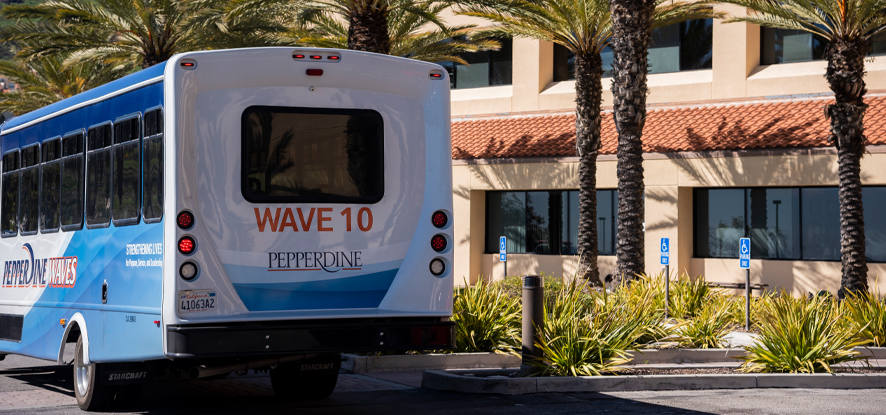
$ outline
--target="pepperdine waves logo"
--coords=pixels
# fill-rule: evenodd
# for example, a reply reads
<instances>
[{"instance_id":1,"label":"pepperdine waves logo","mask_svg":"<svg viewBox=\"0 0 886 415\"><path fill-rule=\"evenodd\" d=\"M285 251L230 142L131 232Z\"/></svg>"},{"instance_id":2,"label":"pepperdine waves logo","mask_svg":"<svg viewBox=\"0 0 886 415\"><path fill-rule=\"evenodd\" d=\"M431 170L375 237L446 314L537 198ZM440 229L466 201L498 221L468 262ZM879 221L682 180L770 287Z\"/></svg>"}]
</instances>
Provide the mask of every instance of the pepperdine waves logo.
<instances>
[{"instance_id":1,"label":"pepperdine waves logo","mask_svg":"<svg viewBox=\"0 0 886 415\"><path fill-rule=\"evenodd\" d=\"M352 251L348 252L336 251L333 252L328 251L324 252L268 252L268 271L318 271L322 270L331 273L342 271L346 271L361 270L363 265L361 255L362 251Z\"/></svg>"},{"instance_id":2,"label":"pepperdine waves logo","mask_svg":"<svg viewBox=\"0 0 886 415\"><path fill-rule=\"evenodd\" d=\"M22 288L37 287L42 288L46 287L55 288L71 288L75 285L77 276L76 271L78 260L77 256L36 259L31 244L25 243L22 248L28 253L28 259L11 261L5 261L1 287Z\"/></svg>"}]
</instances>

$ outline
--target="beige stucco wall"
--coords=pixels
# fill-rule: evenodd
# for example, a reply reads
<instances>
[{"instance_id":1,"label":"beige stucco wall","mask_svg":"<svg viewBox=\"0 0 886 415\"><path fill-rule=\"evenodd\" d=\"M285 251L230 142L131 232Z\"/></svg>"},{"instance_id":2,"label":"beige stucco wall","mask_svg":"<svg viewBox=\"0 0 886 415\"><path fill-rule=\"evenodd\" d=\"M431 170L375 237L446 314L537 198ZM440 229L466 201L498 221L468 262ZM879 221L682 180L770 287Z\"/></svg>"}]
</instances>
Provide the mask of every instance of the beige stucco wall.
<instances>
[{"instance_id":1,"label":"beige stucco wall","mask_svg":"<svg viewBox=\"0 0 886 415\"><path fill-rule=\"evenodd\" d=\"M833 186L837 184L836 155L827 149L783 154L779 152L749 152L737 157L732 154L690 158L675 158L650 153L644 161L646 185L645 233L646 269L649 274L660 272L658 243L661 237L671 238L671 271L695 276L704 275L709 281L730 282L743 281L744 275L738 267L738 259L701 259L692 257L693 241L693 187L784 186ZM456 162L453 168L455 191L455 275L457 282L475 282L478 276L500 278L504 272L503 265L495 255L484 253L485 239L485 191L493 190L577 189L577 161L571 158L540 162L514 160L489 164ZM752 282L768 283L774 289L783 288L798 294L823 290L837 291L841 274L838 262L773 260L752 260ZM516 275L542 272L569 277L574 275L576 256L509 254L508 275ZM871 147L862 164L863 183L867 185L886 185L886 169L878 168L886 162L886 155L881 148ZM615 159L603 155L598 163L598 189L616 188ZM886 281L880 282L877 277L886 274L886 264L870 264L871 285L877 281L886 292ZM600 256L599 265L603 275L614 270L615 258L611 256Z\"/></svg>"}]
</instances>

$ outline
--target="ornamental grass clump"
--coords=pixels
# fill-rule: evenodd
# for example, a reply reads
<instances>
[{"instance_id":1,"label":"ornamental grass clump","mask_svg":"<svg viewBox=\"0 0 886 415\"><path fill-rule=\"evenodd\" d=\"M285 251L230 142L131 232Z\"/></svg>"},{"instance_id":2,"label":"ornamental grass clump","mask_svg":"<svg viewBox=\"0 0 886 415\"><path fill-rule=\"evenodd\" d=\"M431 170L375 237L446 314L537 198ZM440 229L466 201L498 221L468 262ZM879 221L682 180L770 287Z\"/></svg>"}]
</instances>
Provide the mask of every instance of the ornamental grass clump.
<instances>
[{"instance_id":1,"label":"ornamental grass clump","mask_svg":"<svg viewBox=\"0 0 886 415\"><path fill-rule=\"evenodd\" d=\"M456 324L456 347L458 352L482 352L515 353L519 349L521 342L521 324L522 312L519 300L505 295L501 288L480 279L476 285L467 287L461 290L454 300L453 311L453 320Z\"/></svg>"},{"instance_id":2,"label":"ornamental grass clump","mask_svg":"<svg viewBox=\"0 0 886 415\"><path fill-rule=\"evenodd\" d=\"M703 308L695 318L679 320L676 331L680 347L689 348L705 349L712 348L722 348L725 344L725 336L729 331L732 326L732 317L731 310L725 306L729 302L713 302L708 306Z\"/></svg>"},{"instance_id":3,"label":"ornamental grass clump","mask_svg":"<svg viewBox=\"0 0 886 415\"><path fill-rule=\"evenodd\" d=\"M883 347L886 343L886 304L880 295L879 290L872 292L864 292L854 293L847 290L846 297L842 304L849 318L849 324L858 334L858 339L870 341L869 345L876 347Z\"/></svg>"},{"instance_id":4,"label":"ornamental grass clump","mask_svg":"<svg viewBox=\"0 0 886 415\"><path fill-rule=\"evenodd\" d=\"M672 280L670 288L669 315L674 318L681 319L693 318L701 312L707 302L712 290L707 284L704 278L700 276L697 279L693 280L684 275Z\"/></svg>"},{"instance_id":5,"label":"ornamental grass clump","mask_svg":"<svg viewBox=\"0 0 886 415\"><path fill-rule=\"evenodd\" d=\"M863 359L853 348L868 342L856 340L857 332L852 326L842 322L848 317L835 302L826 297L795 298L784 292L761 304L760 334L756 342L746 348L748 355L740 358L746 361L741 367L746 372L809 373L832 372L832 365Z\"/></svg>"},{"instance_id":6,"label":"ornamental grass clump","mask_svg":"<svg viewBox=\"0 0 886 415\"><path fill-rule=\"evenodd\" d=\"M647 332L649 324L658 324L662 317L653 307L651 297L633 305L602 294L589 294L595 301L588 301L589 293L584 293L574 281L559 293L552 305L545 310L545 326L541 333L541 338L537 345L544 357L530 362L539 370L534 374L545 376L593 376L616 372L622 369L621 365L628 363L631 357L626 353L632 349L636 341Z\"/></svg>"}]
</instances>

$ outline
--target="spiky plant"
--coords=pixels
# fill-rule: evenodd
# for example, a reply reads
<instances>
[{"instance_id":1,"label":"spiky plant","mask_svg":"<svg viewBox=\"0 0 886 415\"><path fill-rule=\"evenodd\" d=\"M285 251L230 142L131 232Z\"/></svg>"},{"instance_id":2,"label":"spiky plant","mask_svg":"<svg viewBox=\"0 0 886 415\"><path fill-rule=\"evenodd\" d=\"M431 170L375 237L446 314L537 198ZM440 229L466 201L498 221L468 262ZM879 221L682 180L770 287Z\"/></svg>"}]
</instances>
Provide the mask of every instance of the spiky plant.
<instances>
[{"instance_id":1,"label":"spiky plant","mask_svg":"<svg viewBox=\"0 0 886 415\"><path fill-rule=\"evenodd\" d=\"M503 37L508 36L532 38L559 44L573 53L575 57L576 122L576 150L579 157L579 224L578 247L580 255L577 275L594 285L602 286L599 276L596 183L596 159L601 146L602 57L601 53L609 44L613 33L609 15L609 2L605 0L456 0L462 14L483 18L498 25L475 32L478 37ZM709 18L715 15L707 1L687 2L676 0L650 0L653 4L652 22L657 28L690 19ZM626 225L621 220L619 229Z\"/></svg>"},{"instance_id":2,"label":"spiky plant","mask_svg":"<svg viewBox=\"0 0 886 415\"><path fill-rule=\"evenodd\" d=\"M730 310L720 306L724 303L709 302L698 314L691 318L681 320L676 329L676 333L678 337L678 341L681 347L706 349L709 348L722 348L725 344L725 335L728 333L732 323L731 319Z\"/></svg>"},{"instance_id":3,"label":"spiky plant","mask_svg":"<svg viewBox=\"0 0 886 415\"><path fill-rule=\"evenodd\" d=\"M454 300L452 320L456 323L456 346L458 352L484 352L515 353L521 343L520 333L522 321L522 311L519 300L505 295L502 289L481 279L473 286L469 286L465 280L466 287L459 292Z\"/></svg>"},{"instance_id":4,"label":"spiky plant","mask_svg":"<svg viewBox=\"0 0 886 415\"><path fill-rule=\"evenodd\" d=\"M841 303L850 319L849 324L858 334L858 339L869 341L872 346L879 347L886 345L886 304L878 289L874 291L866 293L847 293L847 298Z\"/></svg>"},{"instance_id":5,"label":"spiky plant","mask_svg":"<svg viewBox=\"0 0 886 415\"><path fill-rule=\"evenodd\" d=\"M847 291L864 292L868 289L860 163L865 147L864 118L868 105L863 101L866 91L864 61L871 48L871 38L886 29L886 3L880 0L720 0L724 2L748 8L748 15L730 17L726 22L746 22L767 27L804 31L822 37L828 42L824 52L828 67L824 75L834 95L835 102L824 107L824 117L830 121L829 142L836 147L838 155L842 275L839 296L843 299Z\"/></svg>"}]
</instances>

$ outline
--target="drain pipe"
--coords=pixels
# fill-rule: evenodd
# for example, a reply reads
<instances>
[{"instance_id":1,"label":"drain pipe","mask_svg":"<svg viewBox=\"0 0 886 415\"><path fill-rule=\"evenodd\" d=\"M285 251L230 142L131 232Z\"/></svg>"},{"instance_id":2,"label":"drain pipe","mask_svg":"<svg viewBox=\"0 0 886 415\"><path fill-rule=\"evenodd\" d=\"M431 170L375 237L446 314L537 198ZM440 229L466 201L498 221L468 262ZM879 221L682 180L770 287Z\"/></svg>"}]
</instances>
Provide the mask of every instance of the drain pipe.
<instances>
[{"instance_id":1,"label":"drain pipe","mask_svg":"<svg viewBox=\"0 0 886 415\"><path fill-rule=\"evenodd\" d=\"M533 367L528 364L534 358L539 359L543 357L541 351L537 348L536 344L540 339L539 335L544 326L544 314L542 277L535 275L523 276L522 299L522 357L521 374L526 374L533 371Z\"/></svg>"}]
</instances>

